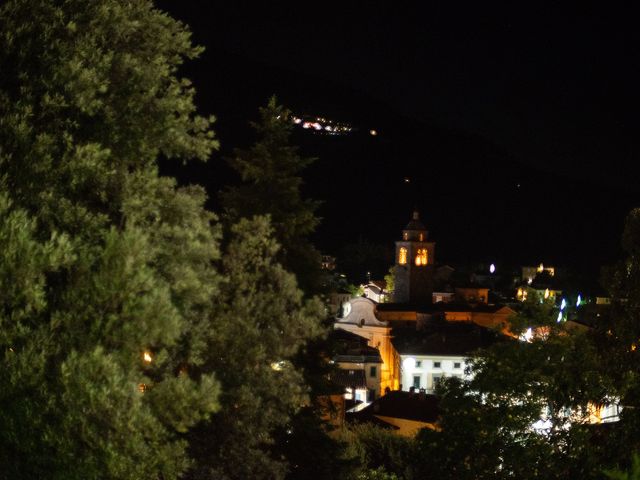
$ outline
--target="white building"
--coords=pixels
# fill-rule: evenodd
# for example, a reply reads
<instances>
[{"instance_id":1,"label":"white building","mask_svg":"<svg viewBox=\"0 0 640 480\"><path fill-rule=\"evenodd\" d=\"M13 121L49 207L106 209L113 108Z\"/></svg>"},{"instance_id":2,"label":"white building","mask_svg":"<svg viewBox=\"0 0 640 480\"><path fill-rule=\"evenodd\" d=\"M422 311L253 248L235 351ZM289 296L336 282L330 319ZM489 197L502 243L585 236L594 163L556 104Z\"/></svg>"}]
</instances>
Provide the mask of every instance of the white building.
<instances>
[{"instance_id":1,"label":"white building","mask_svg":"<svg viewBox=\"0 0 640 480\"><path fill-rule=\"evenodd\" d=\"M362 286L363 290L363 295L377 303L383 303L387 301L388 294L386 290L386 281L382 280L374 280Z\"/></svg>"},{"instance_id":2,"label":"white building","mask_svg":"<svg viewBox=\"0 0 640 480\"><path fill-rule=\"evenodd\" d=\"M421 330L409 329L395 329L392 342L400 357L400 367L401 389L405 391L414 390L419 391L423 389L428 393L433 393L439 381L445 377L456 377L462 379L470 379L465 372L466 362L473 352L481 348L485 348L498 341L504 341L505 337L491 330L469 322L450 322L442 321L429 325L425 325Z\"/></svg>"}]
</instances>

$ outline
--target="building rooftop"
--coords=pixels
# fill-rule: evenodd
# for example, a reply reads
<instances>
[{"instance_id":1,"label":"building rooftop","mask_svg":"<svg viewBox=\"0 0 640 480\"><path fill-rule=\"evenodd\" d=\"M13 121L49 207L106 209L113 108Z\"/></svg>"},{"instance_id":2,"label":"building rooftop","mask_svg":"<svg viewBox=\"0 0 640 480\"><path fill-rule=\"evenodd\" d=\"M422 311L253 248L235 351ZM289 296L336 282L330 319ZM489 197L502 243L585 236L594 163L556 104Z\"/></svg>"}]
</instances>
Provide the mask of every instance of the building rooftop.
<instances>
[{"instance_id":1,"label":"building rooftop","mask_svg":"<svg viewBox=\"0 0 640 480\"><path fill-rule=\"evenodd\" d=\"M430 312L465 312L488 313L496 313L504 309L510 309L506 306L501 304L489 304L479 303L471 304L463 302L450 302L446 303L438 303L433 306L434 307Z\"/></svg>"},{"instance_id":2,"label":"building rooftop","mask_svg":"<svg viewBox=\"0 0 640 480\"><path fill-rule=\"evenodd\" d=\"M376 307L377 310L383 312L395 312L393 311L403 312L414 311L420 313L435 313L451 311L452 312L464 312L495 313L507 307L501 304L470 304L463 302L439 302L434 304L397 303L390 303L378 304Z\"/></svg>"},{"instance_id":3,"label":"building rooftop","mask_svg":"<svg viewBox=\"0 0 640 480\"><path fill-rule=\"evenodd\" d=\"M331 334L336 346L336 354L334 358L335 362L356 363L382 363L379 350L368 345L367 339L356 334L340 329L335 329Z\"/></svg>"},{"instance_id":4,"label":"building rooftop","mask_svg":"<svg viewBox=\"0 0 640 480\"><path fill-rule=\"evenodd\" d=\"M469 322L448 322L444 321L428 325L423 330L408 327L394 329L392 342L397 351L402 355L433 355L466 356L479 349L486 348L499 341L508 341L508 337L494 331Z\"/></svg>"},{"instance_id":5,"label":"building rooftop","mask_svg":"<svg viewBox=\"0 0 640 480\"><path fill-rule=\"evenodd\" d=\"M336 369L330 376L330 381L335 384L345 388L345 389L349 388L366 389L367 387L366 379L364 370L360 369Z\"/></svg>"},{"instance_id":6,"label":"building rooftop","mask_svg":"<svg viewBox=\"0 0 640 480\"><path fill-rule=\"evenodd\" d=\"M418 393L399 391L392 391L377 399L360 411L349 414L349 420L359 422L380 421L376 416L380 416L411 420L429 423L434 423L438 417L438 396L422 393Z\"/></svg>"}]
</instances>

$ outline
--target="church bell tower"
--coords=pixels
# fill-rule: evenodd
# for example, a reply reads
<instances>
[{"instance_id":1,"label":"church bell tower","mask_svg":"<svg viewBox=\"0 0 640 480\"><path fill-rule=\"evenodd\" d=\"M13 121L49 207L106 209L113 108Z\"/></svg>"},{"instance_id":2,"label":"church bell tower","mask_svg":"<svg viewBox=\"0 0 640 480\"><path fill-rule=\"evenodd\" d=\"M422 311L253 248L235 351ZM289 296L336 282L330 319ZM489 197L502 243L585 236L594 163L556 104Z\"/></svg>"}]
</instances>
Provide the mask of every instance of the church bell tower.
<instances>
[{"instance_id":1,"label":"church bell tower","mask_svg":"<svg viewBox=\"0 0 640 480\"><path fill-rule=\"evenodd\" d=\"M432 303L433 276L435 261L435 243L427 241L428 232L420 220L418 211L414 211L411 220L402 232L402 239L396 242L396 252L394 274L395 281L393 299L394 303L404 303L427 304Z\"/></svg>"}]
</instances>

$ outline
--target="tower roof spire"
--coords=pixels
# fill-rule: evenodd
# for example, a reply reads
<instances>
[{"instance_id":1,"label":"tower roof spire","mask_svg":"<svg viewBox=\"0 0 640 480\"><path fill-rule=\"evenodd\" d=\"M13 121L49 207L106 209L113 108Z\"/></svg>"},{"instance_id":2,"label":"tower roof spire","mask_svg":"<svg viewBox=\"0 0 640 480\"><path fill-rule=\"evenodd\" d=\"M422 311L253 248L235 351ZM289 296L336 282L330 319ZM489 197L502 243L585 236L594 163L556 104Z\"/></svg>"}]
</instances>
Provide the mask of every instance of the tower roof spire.
<instances>
[{"instance_id":1,"label":"tower roof spire","mask_svg":"<svg viewBox=\"0 0 640 480\"><path fill-rule=\"evenodd\" d=\"M412 214L412 218L411 220L407 225L404 230L407 231L426 231L426 227L424 225L420 220L419 215L418 209L414 209Z\"/></svg>"}]
</instances>

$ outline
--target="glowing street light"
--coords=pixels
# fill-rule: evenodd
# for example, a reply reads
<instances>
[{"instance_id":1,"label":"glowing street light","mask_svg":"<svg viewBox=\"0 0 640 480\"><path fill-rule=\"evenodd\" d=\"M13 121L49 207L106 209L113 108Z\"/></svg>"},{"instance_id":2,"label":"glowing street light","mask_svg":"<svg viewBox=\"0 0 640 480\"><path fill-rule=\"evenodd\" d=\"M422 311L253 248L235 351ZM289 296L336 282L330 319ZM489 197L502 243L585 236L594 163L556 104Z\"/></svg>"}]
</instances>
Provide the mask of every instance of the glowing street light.
<instances>
[{"instance_id":1,"label":"glowing street light","mask_svg":"<svg viewBox=\"0 0 640 480\"><path fill-rule=\"evenodd\" d=\"M561 303L560 307L560 311L563 311L565 307L566 309L567 303L566 301L563 297Z\"/></svg>"},{"instance_id":2,"label":"glowing street light","mask_svg":"<svg viewBox=\"0 0 640 480\"><path fill-rule=\"evenodd\" d=\"M489 268L489 272L492 274L495 273L496 269L495 265L492 263Z\"/></svg>"},{"instance_id":3,"label":"glowing street light","mask_svg":"<svg viewBox=\"0 0 640 480\"><path fill-rule=\"evenodd\" d=\"M143 359L145 363L151 363L153 359L153 358L150 352L148 351L144 351L143 354Z\"/></svg>"},{"instance_id":4,"label":"glowing street light","mask_svg":"<svg viewBox=\"0 0 640 480\"><path fill-rule=\"evenodd\" d=\"M411 357L409 357L403 360L403 368L408 371L412 371L415 368L416 362L415 358Z\"/></svg>"},{"instance_id":5,"label":"glowing street light","mask_svg":"<svg viewBox=\"0 0 640 480\"><path fill-rule=\"evenodd\" d=\"M576 307L579 307L581 305L582 301L581 295L579 293L577 299L576 303Z\"/></svg>"}]
</instances>

